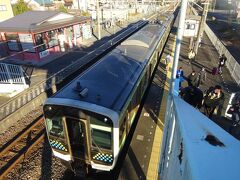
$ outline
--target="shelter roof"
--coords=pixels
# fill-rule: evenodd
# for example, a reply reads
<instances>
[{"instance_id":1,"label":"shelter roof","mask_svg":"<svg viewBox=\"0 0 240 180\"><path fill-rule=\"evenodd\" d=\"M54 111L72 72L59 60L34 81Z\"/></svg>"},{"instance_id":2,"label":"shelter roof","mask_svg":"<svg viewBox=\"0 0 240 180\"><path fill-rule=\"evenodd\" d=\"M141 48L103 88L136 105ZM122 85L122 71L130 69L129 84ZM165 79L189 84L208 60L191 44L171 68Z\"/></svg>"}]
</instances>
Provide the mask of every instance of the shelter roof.
<instances>
[{"instance_id":1,"label":"shelter roof","mask_svg":"<svg viewBox=\"0 0 240 180\"><path fill-rule=\"evenodd\" d=\"M31 32L35 33L49 30L53 29L58 28L76 23L79 23L86 20L90 20L90 18L75 16L70 14L57 11L29 11L22 14L16 16L0 23L0 32Z\"/></svg>"}]
</instances>

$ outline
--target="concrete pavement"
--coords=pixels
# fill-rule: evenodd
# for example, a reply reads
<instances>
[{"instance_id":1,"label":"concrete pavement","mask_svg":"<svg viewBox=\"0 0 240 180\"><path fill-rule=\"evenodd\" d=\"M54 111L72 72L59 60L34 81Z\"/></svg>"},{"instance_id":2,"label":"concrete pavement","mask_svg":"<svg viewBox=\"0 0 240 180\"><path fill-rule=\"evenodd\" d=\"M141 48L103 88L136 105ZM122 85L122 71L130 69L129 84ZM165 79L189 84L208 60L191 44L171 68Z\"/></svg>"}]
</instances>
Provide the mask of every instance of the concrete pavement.
<instances>
[{"instance_id":1,"label":"concrete pavement","mask_svg":"<svg viewBox=\"0 0 240 180\"><path fill-rule=\"evenodd\" d=\"M118 179L147 179L152 180L159 179L158 174L158 169L159 165L164 124L166 110L167 98L169 91L169 87L171 72L166 72L165 70L164 59L169 52L173 58L173 50L177 32L173 31L170 36L165 48L158 68L145 101L129 148ZM201 45L194 61L189 64L188 56L189 48L189 39L183 37L178 67L182 66L187 77L194 69L197 73L203 67L205 67L207 72L207 80L199 87L203 91L207 90L210 86L220 85L222 86L226 97L225 104L225 109L231 93L240 90L236 83L235 83L226 67L224 67L222 75L211 75L212 68L218 66L218 60L219 56L216 50L206 35L204 34ZM228 132L231 121L223 117L225 110L224 109L220 118L215 117L213 121ZM240 137L233 132L232 133L236 138ZM182 85L187 87L187 81ZM240 128L234 130L240 132Z\"/></svg>"}]
</instances>

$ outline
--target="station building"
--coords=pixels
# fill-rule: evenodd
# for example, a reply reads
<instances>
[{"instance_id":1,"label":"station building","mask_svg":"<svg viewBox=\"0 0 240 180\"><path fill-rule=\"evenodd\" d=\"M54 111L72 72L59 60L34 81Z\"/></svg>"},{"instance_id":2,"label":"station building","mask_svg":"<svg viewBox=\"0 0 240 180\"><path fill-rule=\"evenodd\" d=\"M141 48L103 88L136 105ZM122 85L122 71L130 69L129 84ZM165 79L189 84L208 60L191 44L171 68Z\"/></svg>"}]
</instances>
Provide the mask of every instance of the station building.
<instances>
[{"instance_id":1,"label":"station building","mask_svg":"<svg viewBox=\"0 0 240 180\"><path fill-rule=\"evenodd\" d=\"M91 17L85 17L75 16L71 14L55 11L28 11L28 12L18 15L8 20L4 21L0 23L0 40L5 41L7 44L8 53L15 59L33 61L43 61L52 55L65 51L69 48L76 46L80 46L83 40L91 38L92 34L91 21Z\"/></svg>"},{"instance_id":2,"label":"station building","mask_svg":"<svg viewBox=\"0 0 240 180\"><path fill-rule=\"evenodd\" d=\"M10 1L11 0L1 0L0 3L0 22L1 22L13 17L14 16L12 8Z\"/></svg>"}]
</instances>

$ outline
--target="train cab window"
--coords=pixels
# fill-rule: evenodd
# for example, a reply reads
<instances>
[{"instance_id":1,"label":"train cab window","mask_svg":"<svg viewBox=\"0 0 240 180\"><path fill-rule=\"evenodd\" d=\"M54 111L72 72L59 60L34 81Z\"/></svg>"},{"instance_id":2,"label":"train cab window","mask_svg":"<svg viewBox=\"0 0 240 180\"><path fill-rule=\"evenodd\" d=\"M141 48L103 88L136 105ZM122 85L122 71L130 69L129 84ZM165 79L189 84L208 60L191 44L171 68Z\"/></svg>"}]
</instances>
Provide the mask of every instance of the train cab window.
<instances>
[{"instance_id":1,"label":"train cab window","mask_svg":"<svg viewBox=\"0 0 240 180\"><path fill-rule=\"evenodd\" d=\"M61 118L48 119L47 117L46 122L50 135L57 135L59 137L64 137L64 131L62 122Z\"/></svg>"},{"instance_id":2,"label":"train cab window","mask_svg":"<svg viewBox=\"0 0 240 180\"><path fill-rule=\"evenodd\" d=\"M111 132L109 132L93 128L91 129L92 131L92 146L97 147L98 147L106 149L111 149L112 144L111 141Z\"/></svg>"},{"instance_id":3,"label":"train cab window","mask_svg":"<svg viewBox=\"0 0 240 180\"><path fill-rule=\"evenodd\" d=\"M51 147L55 149L56 150L61 151L61 153L68 153L69 148L68 145L66 138L64 122L63 119L62 108L58 106L44 106L43 110L44 110L45 119L46 125L46 129L48 133L48 136Z\"/></svg>"},{"instance_id":4,"label":"train cab window","mask_svg":"<svg viewBox=\"0 0 240 180\"><path fill-rule=\"evenodd\" d=\"M111 150L112 148L112 134L113 124L111 120L107 117L101 116L103 115L93 114L93 112L90 116L91 138L92 136L92 147L99 148L101 148Z\"/></svg>"},{"instance_id":5,"label":"train cab window","mask_svg":"<svg viewBox=\"0 0 240 180\"><path fill-rule=\"evenodd\" d=\"M60 109L51 107L52 106L49 106L44 109L48 109L44 111L46 112L45 115L46 122L48 133L49 131L50 135L59 136L57 137L63 138L64 136L64 131L62 117L62 111L61 113Z\"/></svg>"}]
</instances>

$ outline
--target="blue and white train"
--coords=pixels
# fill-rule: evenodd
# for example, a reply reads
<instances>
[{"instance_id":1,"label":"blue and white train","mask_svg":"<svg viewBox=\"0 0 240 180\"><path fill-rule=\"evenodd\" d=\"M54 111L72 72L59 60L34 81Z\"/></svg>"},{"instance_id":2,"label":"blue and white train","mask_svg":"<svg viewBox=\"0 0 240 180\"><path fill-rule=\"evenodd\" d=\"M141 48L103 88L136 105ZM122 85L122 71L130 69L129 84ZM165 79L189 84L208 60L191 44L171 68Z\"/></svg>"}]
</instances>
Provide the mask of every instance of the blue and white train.
<instances>
[{"instance_id":1,"label":"blue and white train","mask_svg":"<svg viewBox=\"0 0 240 180\"><path fill-rule=\"evenodd\" d=\"M72 81L54 95L46 100L43 108L48 138L54 156L62 160L63 164L75 172L80 170L86 173L91 169L106 171L112 170L116 164L120 153L125 142L145 91L149 83L171 29L174 17L171 15L161 24L150 24L150 23L124 41L112 51L106 55L90 68Z\"/></svg>"}]
</instances>

